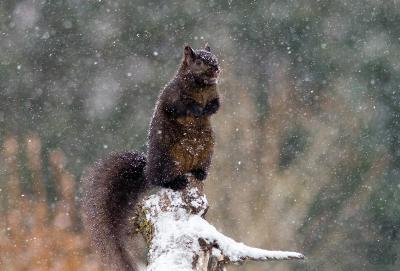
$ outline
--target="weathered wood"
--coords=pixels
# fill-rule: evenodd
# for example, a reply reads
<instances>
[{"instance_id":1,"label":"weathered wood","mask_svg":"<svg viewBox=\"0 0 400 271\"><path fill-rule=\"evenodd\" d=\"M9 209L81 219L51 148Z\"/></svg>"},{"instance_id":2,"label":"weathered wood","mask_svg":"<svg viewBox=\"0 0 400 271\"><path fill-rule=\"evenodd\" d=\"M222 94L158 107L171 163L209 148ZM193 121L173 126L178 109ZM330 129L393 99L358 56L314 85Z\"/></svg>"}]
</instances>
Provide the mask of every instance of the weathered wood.
<instances>
[{"instance_id":1,"label":"weathered wood","mask_svg":"<svg viewBox=\"0 0 400 271\"><path fill-rule=\"evenodd\" d=\"M235 241L219 232L210 224L204 218L208 208L208 203L203 191L202 183L197 182L192 180L187 189L180 191L175 191L168 189L163 189L143 200L138 209L136 217L134 218L136 230L143 235L149 247L148 256L148 271L176 270L183 271L224 271L227 264L241 264L248 260L259 261L304 259L303 255L297 252L271 251L250 247Z\"/></svg>"}]
</instances>

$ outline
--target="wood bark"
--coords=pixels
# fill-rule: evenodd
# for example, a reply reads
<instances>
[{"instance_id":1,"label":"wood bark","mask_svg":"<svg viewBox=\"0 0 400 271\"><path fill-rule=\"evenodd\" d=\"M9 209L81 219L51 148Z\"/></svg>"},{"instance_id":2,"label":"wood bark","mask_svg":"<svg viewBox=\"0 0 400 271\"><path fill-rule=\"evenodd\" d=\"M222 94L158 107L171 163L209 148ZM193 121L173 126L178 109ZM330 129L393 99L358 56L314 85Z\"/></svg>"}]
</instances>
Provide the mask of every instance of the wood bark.
<instances>
[{"instance_id":1,"label":"wood bark","mask_svg":"<svg viewBox=\"0 0 400 271\"><path fill-rule=\"evenodd\" d=\"M144 199L139 206L134 219L135 231L143 235L149 248L147 258L149 271L177 270L182 271L223 271L228 264L242 264L247 261L296 260L304 259L303 255L297 252L271 251L250 247L235 241L219 232L205 220L205 215L209 206L203 190L203 183L191 180L190 185L182 191L175 191L168 189L162 189Z\"/></svg>"}]
</instances>

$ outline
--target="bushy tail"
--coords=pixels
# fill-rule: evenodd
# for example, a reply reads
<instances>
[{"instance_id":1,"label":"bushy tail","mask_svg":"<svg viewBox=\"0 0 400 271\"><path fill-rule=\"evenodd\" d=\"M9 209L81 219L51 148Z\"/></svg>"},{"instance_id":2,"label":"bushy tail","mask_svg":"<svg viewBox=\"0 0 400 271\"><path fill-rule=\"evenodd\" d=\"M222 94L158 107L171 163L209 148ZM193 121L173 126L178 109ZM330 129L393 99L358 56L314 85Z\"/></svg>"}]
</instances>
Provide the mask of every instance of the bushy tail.
<instances>
[{"instance_id":1,"label":"bushy tail","mask_svg":"<svg viewBox=\"0 0 400 271\"><path fill-rule=\"evenodd\" d=\"M93 245L100 255L104 264L114 271L137 271L136 265L126 249L124 244L126 240L128 231L127 220L131 215L140 195L146 190L147 186L144 176L144 169L146 162L145 156L135 152L125 152L121 153L114 153L105 159L98 162L90 169L88 173L83 179L83 188L82 207L85 227L89 234Z\"/></svg>"}]
</instances>

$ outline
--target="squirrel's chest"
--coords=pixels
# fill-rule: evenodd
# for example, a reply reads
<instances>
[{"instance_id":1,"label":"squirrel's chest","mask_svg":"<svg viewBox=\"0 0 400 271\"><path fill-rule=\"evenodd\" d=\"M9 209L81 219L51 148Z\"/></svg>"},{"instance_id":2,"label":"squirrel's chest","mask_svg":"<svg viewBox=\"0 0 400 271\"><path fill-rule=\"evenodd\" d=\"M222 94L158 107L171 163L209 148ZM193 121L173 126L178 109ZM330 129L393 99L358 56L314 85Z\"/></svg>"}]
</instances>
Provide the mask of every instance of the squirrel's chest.
<instances>
[{"instance_id":1,"label":"squirrel's chest","mask_svg":"<svg viewBox=\"0 0 400 271\"><path fill-rule=\"evenodd\" d=\"M218 94L215 87L211 87L213 88L208 88L204 90L199 91L195 91L188 93L185 94L186 98L188 98L192 100L197 103L197 104L203 108L212 100L218 97ZM209 119L209 117L201 118L197 118L193 116L189 115L187 116L182 116L177 118L176 121L180 124L186 127L197 126L210 126Z\"/></svg>"},{"instance_id":2,"label":"squirrel's chest","mask_svg":"<svg viewBox=\"0 0 400 271\"><path fill-rule=\"evenodd\" d=\"M214 144L214 138L211 126L207 126L202 129L190 129L190 127L186 128L181 134L174 145L171 150L171 155L177 167L183 172L188 172L199 167L203 163L212 155Z\"/></svg>"},{"instance_id":3,"label":"squirrel's chest","mask_svg":"<svg viewBox=\"0 0 400 271\"><path fill-rule=\"evenodd\" d=\"M209 90L203 91L191 92L188 96L197 103L203 107L206 106L207 103L217 95L217 93L215 89L211 89Z\"/></svg>"}]
</instances>

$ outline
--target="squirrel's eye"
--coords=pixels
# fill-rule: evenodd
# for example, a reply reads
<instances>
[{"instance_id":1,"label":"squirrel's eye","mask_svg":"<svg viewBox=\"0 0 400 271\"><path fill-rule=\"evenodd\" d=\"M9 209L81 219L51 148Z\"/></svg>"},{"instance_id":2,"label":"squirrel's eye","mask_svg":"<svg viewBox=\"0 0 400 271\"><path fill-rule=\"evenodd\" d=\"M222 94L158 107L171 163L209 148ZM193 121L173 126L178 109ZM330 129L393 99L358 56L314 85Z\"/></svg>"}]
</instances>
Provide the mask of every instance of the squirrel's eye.
<instances>
[{"instance_id":1,"label":"squirrel's eye","mask_svg":"<svg viewBox=\"0 0 400 271\"><path fill-rule=\"evenodd\" d=\"M201 65L202 61L198 59L195 61L196 66L197 65Z\"/></svg>"}]
</instances>

